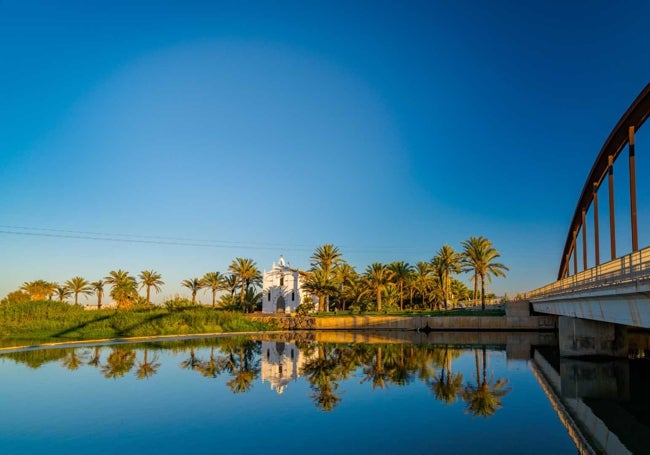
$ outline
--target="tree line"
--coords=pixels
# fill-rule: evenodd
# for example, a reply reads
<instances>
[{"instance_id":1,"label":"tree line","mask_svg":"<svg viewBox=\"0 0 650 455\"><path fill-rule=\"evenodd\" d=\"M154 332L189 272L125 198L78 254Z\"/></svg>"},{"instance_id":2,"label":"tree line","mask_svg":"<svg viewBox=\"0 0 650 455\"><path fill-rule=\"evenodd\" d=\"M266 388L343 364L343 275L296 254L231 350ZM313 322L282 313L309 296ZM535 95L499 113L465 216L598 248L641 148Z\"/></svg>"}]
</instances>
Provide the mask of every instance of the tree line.
<instances>
[{"instance_id":1,"label":"tree line","mask_svg":"<svg viewBox=\"0 0 650 455\"><path fill-rule=\"evenodd\" d=\"M310 270L299 271L303 290L310 296L317 297L320 312L327 312L331 309L374 311L417 309L445 309L461 300L480 300L484 310L486 302L486 284L494 277L504 277L508 267L497 261L501 256L486 237L471 237L461 243L462 251L455 251L451 245L443 245L431 260L417 262L414 266L404 261L396 261L386 264L376 262L371 264L361 274L345 260L339 248L331 244L320 245L310 257ZM159 293L165 283L160 273L153 270L143 270L135 277L125 270L112 270L107 276L92 282L78 275L61 284L42 280L26 282L15 292L9 294L5 300L15 301L22 299L67 301L70 297L77 305L79 296L96 295L97 307L101 309L105 291L110 287L109 295L119 308L128 308L137 303L151 306L151 291ZM233 259L226 272L209 272L200 277L185 279L181 283L191 294L190 304L195 305L198 292L203 289L211 294L212 308L217 306L249 312L261 307L262 274L253 259L237 257ZM474 292L454 276L469 272ZM138 294L144 289L145 296ZM309 311L309 303L304 310Z\"/></svg>"},{"instance_id":2,"label":"tree line","mask_svg":"<svg viewBox=\"0 0 650 455\"><path fill-rule=\"evenodd\" d=\"M450 304L472 298L475 303L480 296L482 308L485 309L486 297L485 286L494 277L505 277L505 272L510 269L496 260L501 256L486 237L471 237L461 243L463 249L457 253L451 245L443 245L430 261L419 261L414 266L403 261L396 261L386 264L376 262L368 266L363 273L358 273L355 268L344 260L338 247L331 244L320 245L311 256L311 270L300 273L303 277L303 288L319 298L319 311L325 312L329 311L330 302L334 302L337 308L344 310L348 308L381 311L385 310L424 309L448 309ZM470 280L473 284L473 293L459 280L453 277L463 272L470 273Z\"/></svg>"}]
</instances>

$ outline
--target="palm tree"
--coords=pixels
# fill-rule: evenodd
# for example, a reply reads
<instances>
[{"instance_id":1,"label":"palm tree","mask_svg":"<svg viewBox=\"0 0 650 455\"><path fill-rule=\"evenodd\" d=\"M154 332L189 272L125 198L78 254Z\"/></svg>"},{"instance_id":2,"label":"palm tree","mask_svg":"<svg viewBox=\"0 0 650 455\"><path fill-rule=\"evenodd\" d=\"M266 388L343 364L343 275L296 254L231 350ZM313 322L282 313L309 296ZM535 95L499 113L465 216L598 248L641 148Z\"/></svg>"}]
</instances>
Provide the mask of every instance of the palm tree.
<instances>
[{"instance_id":1,"label":"palm tree","mask_svg":"<svg viewBox=\"0 0 650 455\"><path fill-rule=\"evenodd\" d=\"M316 248L316 249L310 258L312 262L311 263L312 269L319 269L323 271L329 279L330 273L334 267L341 261L342 255L340 252L339 248L331 244L326 244Z\"/></svg>"},{"instance_id":2,"label":"palm tree","mask_svg":"<svg viewBox=\"0 0 650 455\"><path fill-rule=\"evenodd\" d=\"M224 290L226 285L224 281L224 276L219 272L208 272L201 279L203 287L211 289L212 295L212 307L215 308L216 297L216 293L220 290Z\"/></svg>"},{"instance_id":3,"label":"palm tree","mask_svg":"<svg viewBox=\"0 0 650 455\"><path fill-rule=\"evenodd\" d=\"M421 261L416 263L416 267L414 272L413 285L422 298L422 306L428 306L428 298L429 292L433 284L433 280L431 274L432 270L431 263Z\"/></svg>"},{"instance_id":4,"label":"palm tree","mask_svg":"<svg viewBox=\"0 0 650 455\"><path fill-rule=\"evenodd\" d=\"M104 282L101 278L100 280L90 283L90 285L92 288L94 292L97 297L97 301L98 309L101 309L101 305L104 289L103 291Z\"/></svg>"},{"instance_id":5,"label":"palm tree","mask_svg":"<svg viewBox=\"0 0 650 455\"><path fill-rule=\"evenodd\" d=\"M60 302L62 302L72 295L72 292L65 286L57 286L56 291L55 289L55 294Z\"/></svg>"},{"instance_id":6,"label":"palm tree","mask_svg":"<svg viewBox=\"0 0 650 455\"><path fill-rule=\"evenodd\" d=\"M228 274L224 275L224 287L229 293L231 297L234 297L234 295L237 289L239 283L238 278L236 275L232 274Z\"/></svg>"},{"instance_id":7,"label":"palm tree","mask_svg":"<svg viewBox=\"0 0 650 455\"><path fill-rule=\"evenodd\" d=\"M255 263L252 259L238 257L234 259L229 267L229 271L236 277L240 287L240 304L242 309L245 310L245 297L247 288L252 284L255 284L261 280L261 274Z\"/></svg>"},{"instance_id":8,"label":"palm tree","mask_svg":"<svg viewBox=\"0 0 650 455\"><path fill-rule=\"evenodd\" d=\"M150 291L152 287L158 294L161 290L160 286L166 284L161 280L161 276L159 273L152 270L145 270L140 273L138 277L140 280L140 289L146 286L146 297L147 305L151 305L150 298Z\"/></svg>"},{"instance_id":9,"label":"palm tree","mask_svg":"<svg viewBox=\"0 0 650 455\"><path fill-rule=\"evenodd\" d=\"M47 284L45 288L48 296L48 300L52 300L54 295L56 292L58 285L57 283L53 282L47 282Z\"/></svg>"},{"instance_id":10,"label":"palm tree","mask_svg":"<svg viewBox=\"0 0 650 455\"><path fill-rule=\"evenodd\" d=\"M30 295L30 300L44 300L55 292L56 286L55 284L41 279L30 282L24 282L19 289L26 292Z\"/></svg>"},{"instance_id":11,"label":"palm tree","mask_svg":"<svg viewBox=\"0 0 650 455\"><path fill-rule=\"evenodd\" d=\"M246 292L244 302L245 307L247 311L255 311L255 309L261 307L262 297L262 292L259 292L254 288L249 287Z\"/></svg>"},{"instance_id":12,"label":"palm tree","mask_svg":"<svg viewBox=\"0 0 650 455\"><path fill-rule=\"evenodd\" d=\"M308 292L318 297L319 305L319 311L324 312L328 312L327 296L336 292L337 289L335 284L332 279L328 278L326 274L323 270L317 269L310 272L301 272L303 279L303 289Z\"/></svg>"},{"instance_id":13,"label":"palm tree","mask_svg":"<svg viewBox=\"0 0 650 455\"><path fill-rule=\"evenodd\" d=\"M383 303L384 301L386 309L393 309L396 307L401 295L398 288L392 283L388 283L384 290Z\"/></svg>"},{"instance_id":14,"label":"palm tree","mask_svg":"<svg viewBox=\"0 0 650 455\"><path fill-rule=\"evenodd\" d=\"M104 279L105 284L110 284L112 287L110 295L117 303L118 308L128 308L137 297L137 280L126 271L120 270L110 272L108 276Z\"/></svg>"},{"instance_id":15,"label":"palm tree","mask_svg":"<svg viewBox=\"0 0 650 455\"><path fill-rule=\"evenodd\" d=\"M358 275L353 266L344 261L342 261L336 265L333 271L335 284L338 288L339 292L338 294L341 305L341 309L345 311L345 301L349 293L349 289L358 279Z\"/></svg>"},{"instance_id":16,"label":"palm tree","mask_svg":"<svg viewBox=\"0 0 650 455\"><path fill-rule=\"evenodd\" d=\"M477 237L472 236L468 240L460 242L463 247L463 259L464 271L473 271L473 297L474 305L476 304L478 292L478 272L481 254L481 251L486 248L486 245L489 244L489 240L481 236Z\"/></svg>"},{"instance_id":17,"label":"palm tree","mask_svg":"<svg viewBox=\"0 0 650 455\"><path fill-rule=\"evenodd\" d=\"M460 273L461 269L461 255L457 254L451 246L445 244L431 261L435 271L439 278L445 311L448 309L448 303L451 274Z\"/></svg>"},{"instance_id":18,"label":"palm tree","mask_svg":"<svg viewBox=\"0 0 650 455\"><path fill-rule=\"evenodd\" d=\"M65 285L74 295L74 304L78 306L78 295L80 294L89 295L93 293L92 287L86 279L76 276L71 279L66 281Z\"/></svg>"},{"instance_id":19,"label":"palm tree","mask_svg":"<svg viewBox=\"0 0 650 455\"><path fill-rule=\"evenodd\" d=\"M403 303L404 297L404 286L408 281L413 271L413 267L409 264L402 261L395 261L388 266L393 274L393 279L399 290L400 308L403 312L404 307Z\"/></svg>"},{"instance_id":20,"label":"palm tree","mask_svg":"<svg viewBox=\"0 0 650 455\"><path fill-rule=\"evenodd\" d=\"M476 296L477 276L480 280L481 284L481 305L483 310L485 310L485 283L486 277L489 281L491 276L499 277L497 276L505 277L505 271L510 270L504 264L493 261L501 256L497 250L493 248L492 243L488 240L482 237L476 238L472 237L467 241L462 242L465 249L465 269L468 271L474 271L474 291Z\"/></svg>"},{"instance_id":21,"label":"palm tree","mask_svg":"<svg viewBox=\"0 0 650 455\"><path fill-rule=\"evenodd\" d=\"M392 272L386 265L379 263L374 263L367 267L365 274L365 281L368 287L367 292L374 292L376 297L377 311L382 311L382 302L381 300L382 294L392 279Z\"/></svg>"},{"instance_id":22,"label":"palm tree","mask_svg":"<svg viewBox=\"0 0 650 455\"><path fill-rule=\"evenodd\" d=\"M331 244L326 244L316 248L316 249L310 258L311 260L311 271L313 272L318 270L322 271L326 280L331 280L333 268L337 266L342 260L342 255L340 252L339 248ZM321 311L329 312L329 298L330 294L329 292L324 295L325 302L323 302Z\"/></svg>"},{"instance_id":23,"label":"palm tree","mask_svg":"<svg viewBox=\"0 0 650 455\"><path fill-rule=\"evenodd\" d=\"M199 290L203 287L203 284L201 280L197 278L194 278L190 279L186 279L181 282L181 285L191 290L192 294L192 304L196 304L196 295Z\"/></svg>"},{"instance_id":24,"label":"palm tree","mask_svg":"<svg viewBox=\"0 0 650 455\"><path fill-rule=\"evenodd\" d=\"M456 279L451 278L450 291L457 301L460 300L467 300L470 296L470 292L466 285L462 282Z\"/></svg>"}]
</instances>

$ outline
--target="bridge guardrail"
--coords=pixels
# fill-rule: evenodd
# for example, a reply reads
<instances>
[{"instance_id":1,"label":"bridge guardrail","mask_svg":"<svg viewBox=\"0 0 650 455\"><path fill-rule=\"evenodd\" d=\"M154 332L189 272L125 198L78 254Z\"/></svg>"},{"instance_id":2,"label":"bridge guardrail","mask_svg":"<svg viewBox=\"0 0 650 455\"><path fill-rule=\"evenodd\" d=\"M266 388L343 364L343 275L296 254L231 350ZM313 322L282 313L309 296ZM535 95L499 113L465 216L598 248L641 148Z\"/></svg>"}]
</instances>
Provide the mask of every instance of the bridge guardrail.
<instances>
[{"instance_id":1,"label":"bridge guardrail","mask_svg":"<svg viewBox=\"0 0 650 455\"><path fill-rule=\"evenodd\" d=\"M650 279L650 246L643 249L592 268L542 287L527 293L526 297L530 299L537 299L545 297L601 288L632 282L643 279Z\"/></svg>"}]
</instances>

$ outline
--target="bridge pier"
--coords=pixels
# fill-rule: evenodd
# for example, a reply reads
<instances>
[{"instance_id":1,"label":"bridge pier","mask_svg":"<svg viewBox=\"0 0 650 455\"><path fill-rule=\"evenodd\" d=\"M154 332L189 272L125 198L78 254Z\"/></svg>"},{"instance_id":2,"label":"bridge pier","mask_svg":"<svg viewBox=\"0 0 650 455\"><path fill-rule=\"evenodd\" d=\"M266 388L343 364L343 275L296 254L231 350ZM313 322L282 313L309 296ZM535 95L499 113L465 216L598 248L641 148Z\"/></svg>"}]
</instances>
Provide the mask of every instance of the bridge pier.
<instances>
[{"instance_id":1,"label":"bridge pier","mask_svg":"<svg viewBox=\"0 0 650 455\"><path fill-rule=\"evenodd\" d=\"M627 326L598 321L562 316L558 317L558 334L560 355L564 357L598 356L617 357L627 357L628 351Z\"/></svg>"}]
</instances>

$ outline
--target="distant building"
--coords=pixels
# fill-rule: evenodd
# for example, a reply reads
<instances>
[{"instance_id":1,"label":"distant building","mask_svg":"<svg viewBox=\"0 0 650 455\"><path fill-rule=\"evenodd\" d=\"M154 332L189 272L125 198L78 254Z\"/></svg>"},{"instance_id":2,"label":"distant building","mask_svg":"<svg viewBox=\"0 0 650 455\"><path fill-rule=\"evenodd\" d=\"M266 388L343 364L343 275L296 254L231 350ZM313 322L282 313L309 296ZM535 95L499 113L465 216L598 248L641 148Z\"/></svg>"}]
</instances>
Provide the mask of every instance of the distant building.
<instances>
[{"instance_id":1,"label":"distant building","mask_svg":"<svg viewBox=\"0 0 650 455\"><path fill-rule=\"evenodd\" d=\"M305 298L312 298L313 302L317 302L317 300L310 296L302 288L300 271L289 266L281 255L277 264L274 263L271 270L264 272L263 279L262 313L282 313L287 314L295 312L297 307L303 302Z\"/></svg>"}]
</instances>

